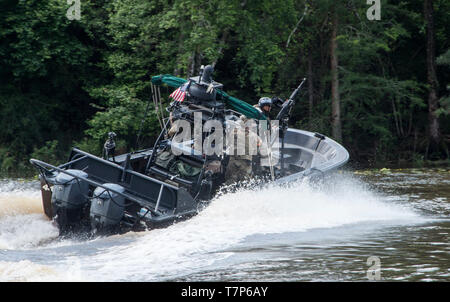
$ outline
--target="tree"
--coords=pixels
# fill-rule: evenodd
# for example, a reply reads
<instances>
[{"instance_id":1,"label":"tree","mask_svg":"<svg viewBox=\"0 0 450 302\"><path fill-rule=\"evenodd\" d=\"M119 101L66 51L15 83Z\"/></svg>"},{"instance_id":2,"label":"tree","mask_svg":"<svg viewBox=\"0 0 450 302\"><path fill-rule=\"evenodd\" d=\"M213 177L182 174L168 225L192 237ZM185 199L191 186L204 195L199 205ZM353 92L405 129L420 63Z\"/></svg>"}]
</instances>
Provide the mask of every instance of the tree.
<instances>
[{"instance_id":1,"label":"tree","mask_svg":"<svg viewBox=\"0 0 450 302\"><path fill-rule=\"evenodd\" d=\"M144 116L141 140L143 145L150 145L160 128L154 109L149 103L151 94L150 78L154 75L169 73L185 78L196 75L201 65L215 64L214 79L223 83L226 92L254 105L261 96L288 97L301 78L307 76L308 84L292 112L291 125L339 139L350 152L352 159L365 163L420 159L427 153L434 158L443 158L443 153L427 151L427 146L440 151L450 139L450 89L443 84L450 83L450 54L450 2L446 0L381 0L381 20L368 21L366 14L369 7L366 1L304 0L300 1L250 0L82 0L81 20L68 20L66 13L70 5L60 0L3 0L0 22L0 161L0 171L29 166L27 160L31 153L42 155L62 154L73 144L89 150L99 150L109 131L116 131L121 148L133 148ZM171 88L162 88L163 106L167 105Z\"/></svg>"},{"instance_id":2,"label":"tree","mask_svg":"<svg viewBox=\"0 0 450 302\"><path fill-rule=\"evenodd\" d=\"M438 115L436 114L439 107L439 99L437 90L439 85L436 73L435 43L435 34L434 15L433 0L424 0L424 13L426 24L426 59L427 69L428 95L428 108L429 130L430 138L435 145L439 145L441 139Z\"/></svg>"},{"instance_id":3,"label":"tree","mask_svg":"<svg viewBox=\"0 0 450 302\"><path fill-rule=\"evenodd\" d=\"M339 21L338 14L335 7L333 7L332 16L331 31L332 31L330 43L330 55L331 77L331 89L332 111L332 137L339 141L342 141L342 134L341 111L341 106L339 92L339 81L338 66L337 41L338 23Z\"/></svg>"},{"instance_id":4,"label":"tree","mask_svg":"<svg viewBox=\"0 0 450 302\"><path fill-rule=\"evenodd\" d=\"M82 25L77 21L71 21L66 18L67 5L65 1L54 0L42 1L19 1L9 0L2 3L2 15L0 19L0 97L0 146L8 149L8 157L13 159L13 166L22 168L28 164L27 158L34 149L46 145L46 141L58 140L62 148L68 145L81 134L79 130L85 127L84 119L91 114L88 95L82 88L91 75L94 79L96 73L93 67L92 47L88 47L90 40L85 34ZM0 155L0 167L2 159Z\"/></svg>"}]
</instances>

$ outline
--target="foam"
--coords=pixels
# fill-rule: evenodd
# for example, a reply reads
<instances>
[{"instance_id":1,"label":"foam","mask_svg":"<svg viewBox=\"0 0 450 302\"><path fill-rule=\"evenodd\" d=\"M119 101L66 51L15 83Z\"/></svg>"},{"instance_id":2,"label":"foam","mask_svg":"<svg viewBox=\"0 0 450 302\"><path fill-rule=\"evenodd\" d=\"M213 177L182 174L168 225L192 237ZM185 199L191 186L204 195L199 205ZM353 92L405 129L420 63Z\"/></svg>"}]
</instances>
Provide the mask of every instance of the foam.
<instances>
[{"instance_id":1,"label":"foam","mask_svg":"<svg viewBox=\"0 0 450 302\"><path fill-rule=\"evenodd\" d=\"M252 235L291 232L302 232L316 228L330 228L359 222L395 220L409 221L417 219L418 215L411 210L399 205L386 203L378 196L370 191L362 184L348 176L336 180L325 189L318 190L306 182L300 182L288 187L270 186L259 190L246 189L218 197L211 205L193 218L164 229L153 230L142 234L137 240L128 245L110 248L84 261L87 275L94 276L100 280L116 280L117 278L125 280L159 280L172 277L179 272L191 269L199 269L230 255L226 249Z\"/></svg>"},{"instance_id":2,"label":"foam","mask_svg":"<svg viewBox=\"0 0 450 302\"><path fill-rule=\"evenodd\" d=\"M233 254L226 250L243 241L248 237L257 234L270 234L290 232L302 233L315 228L330 228L366 222L377 224L386 221L416 221L421 217L411 209L372 191L363 183L346 174L327 181L326 186L319 188L303 180L286 187L271 185L259 189L253 188L242 189L236 192L221 195L195 217L166 228L131 234L119 235L86 242L78 242L72 253L52 262L52 266L42 266L25 262L0 262L0 279L13 280L72 280L75 275L77 280L116 281L121 280L151 281L171 279L179 274L202 269ZM36 248L58 236L58 231L42 213L39 189L22 188L14 191L2 189L0 183L0 201L3 211L0 217L0 249L19 249ZM83 246L93 244L100 249L94 254L83 254ZM67 241L54 244L44 245L50 248L67 247Z\"/></svg>"},{"instance_id":3,"label":"foam","mask_svg":"<svg viewBox=\"0 0 450 302\"><path fill-rule=\"evenodd\" d=\"M5 282L5 281L12 282L40 282L73 281L83 281L77 273L70 270L69 271L61 272L50 266L38 264L32 262L28 260L21 260L23 261L13 262L0 261L0 281Z\"/></svg>"}]
</instances>

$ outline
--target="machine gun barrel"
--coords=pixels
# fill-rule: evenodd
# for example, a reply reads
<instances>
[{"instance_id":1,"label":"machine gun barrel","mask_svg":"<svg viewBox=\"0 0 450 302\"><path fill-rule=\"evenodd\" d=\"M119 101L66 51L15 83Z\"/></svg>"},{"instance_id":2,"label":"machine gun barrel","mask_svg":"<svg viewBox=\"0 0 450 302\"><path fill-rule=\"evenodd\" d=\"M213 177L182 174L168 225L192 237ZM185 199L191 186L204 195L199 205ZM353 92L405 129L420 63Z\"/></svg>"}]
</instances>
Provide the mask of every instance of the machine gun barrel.
<instances>
[{"instance_id":1,"label":"machine gun barrel","mask_svg":"<svg viewBox=\"0 0 450 302\"><path fill-rule=\"evenodd\" d=\"M298 93L306 80L306 78L303 78L302 82L300 84L297 88L291 95L287 101L283 104L282 108L275 119L282 121L289 115L290 110L293 106L295 103L295 101L294 101Z\"/></svg>"},{"instance_id":2,"label":"machine gun barrel","mask_svg":"<svg viewBox=\"0 0 450 302\"><path fill-rule=\"evenodd\" d=\"M280 154L281 152L280 164L281 170L280 172L283 176L285 167L284 164L284 153L285 139L285 135L287 131L290 112L295 103L295 99L298 93L306 80L306 78L303 78L302 82L300 84L297 88L291 95L289 99L284 103L281 110L280 111L277 116L277 120L281 121L280 131L279 135L281 139L281 147Z\"/></svg>"},{"instance_id":3,"label":"machine gun barrel","mask_svg":"<svg viewBox=\"0 0 450 302\"><path fill-rule=\"evenodd\" d=\"M296 97L298 93L301 89L301 88L306 80L306 78L303 78L303 79L299 86L294 91L291 95L289 99L290 100L292 100L293 101Z\"/></svg>"}]
</instances>

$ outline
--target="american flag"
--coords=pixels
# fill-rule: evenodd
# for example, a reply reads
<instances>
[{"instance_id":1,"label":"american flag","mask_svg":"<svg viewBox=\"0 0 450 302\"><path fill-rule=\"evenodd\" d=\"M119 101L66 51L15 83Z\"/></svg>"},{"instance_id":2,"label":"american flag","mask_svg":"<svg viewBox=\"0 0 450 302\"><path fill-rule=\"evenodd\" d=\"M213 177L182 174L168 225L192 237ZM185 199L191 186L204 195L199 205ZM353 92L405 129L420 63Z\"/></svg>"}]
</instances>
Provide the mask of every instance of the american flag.
<instances>
[{"instance_id":1,"label":"american flag","mask_svg":"<svg viewBox=\"0 0 450 302\"><path fill-rule=\"evenodd\" d=\"M173 98L176 101L180 102L184 101L186 94L186 90L188 86L188 83L184 84L174 91L169 97Z\"/></svg>"}]
</instances>

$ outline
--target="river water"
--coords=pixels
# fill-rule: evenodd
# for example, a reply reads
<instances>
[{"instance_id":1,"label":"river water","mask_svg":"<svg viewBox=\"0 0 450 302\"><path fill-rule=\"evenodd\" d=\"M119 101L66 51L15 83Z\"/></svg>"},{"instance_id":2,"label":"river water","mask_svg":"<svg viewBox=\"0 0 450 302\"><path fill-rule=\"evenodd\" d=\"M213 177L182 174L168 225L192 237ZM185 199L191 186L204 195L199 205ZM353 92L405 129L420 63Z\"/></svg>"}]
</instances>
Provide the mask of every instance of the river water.
<instances>
[{"instance_id":1,"label":"river water","mask_svg":"<svg viewBox=\"0 0 450 302\"><path fill-rule=\"evenodd\" d=\"M0 179L0 281L364 281L371 280L394 281L450 281L450 168L436 169L420 169L349 171L341 171L328 179L323 186L312 185L303 180L288 187L269 186L262 189L246 189L218 197L205 209L193 218L162 229L91 239L76 238L60 239L56 228L43 216L38 181Z\"/></svg>"}]
</instances>

